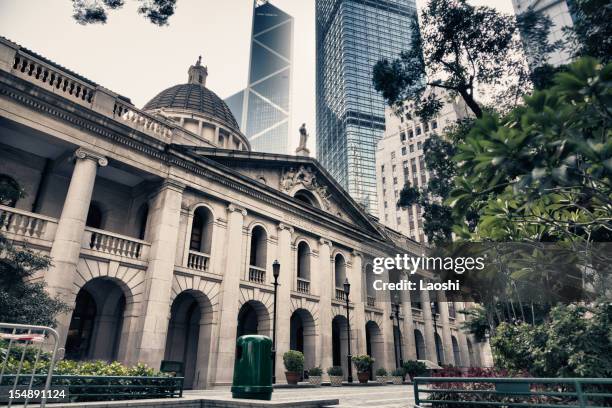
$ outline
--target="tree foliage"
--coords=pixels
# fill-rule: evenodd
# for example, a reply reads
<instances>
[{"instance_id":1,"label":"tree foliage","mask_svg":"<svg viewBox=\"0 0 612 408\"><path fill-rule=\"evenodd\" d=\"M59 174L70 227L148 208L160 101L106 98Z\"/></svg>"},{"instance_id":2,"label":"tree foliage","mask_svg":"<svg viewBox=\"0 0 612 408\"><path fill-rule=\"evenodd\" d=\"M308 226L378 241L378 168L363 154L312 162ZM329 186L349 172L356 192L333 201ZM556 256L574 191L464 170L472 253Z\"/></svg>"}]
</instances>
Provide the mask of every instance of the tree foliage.
<instances>
[{"instance_id":1,"label":"tree foliage","mask_svg":"<svg viewBox=\"0 0 612 408\"><path fill-rule=\"evenodd\" d=\"M72 0L73 8L74 12L73 17L78 23L83 25L90 24L106 24L108 17L108 12L122 8L125 4L125 0ZM176 0L139 0L138 12L152 23L159 26L163 26L168 25L169 18L174 14L176 6Z\"/></svg>"},{"instance_id":2,"label":"tree foliage","mask_svg":"<svg viewBox=\"0 0 612 408\"><path fill-rule=\"evenodd\" d=\"M550 321L545 325L538 325L501 323L491 340L496 366L511 370L525 370L534 376L545 377L585 377L604 378L612 376L612 303L600 303L591 307L571 305L554 307L550 313Z\"/></svg>"},{"instance_id":3,"label":"tree foliage","mask_svg":"<svg viewBox=\"0 0 612 408\"><path fill-rule=\"evenodd\" d=\"M546 17L530 10L516 17L502 14L490 7L482 6L476 7L468 4L466 0L429 0L420 17L420 25L415 16L412 22L412 29L410 47L401 54L400 58L390 61L385 58L376 64L373 71L374 86L392 106L401 109L406 99L415 104L416 115L426 121L436 114L442 106L440 98L435 92L425 92L427 88L441 88L461 97L477 118L482 116L483 109L476 99L476 89L480 86L495 91L493 97L498 105L501 99L512 107L529 86L530 72L524 57L523 45L526 41L530 49L537 50L539 61L534 61L537 66L541 65L549 52L555 49L555 45L548 45L547 40L550 23Z\"/></svg>"},{"instance_id":4,"label":"tree foliage","mask_svg":"<svg viewBox=\"0 0 612 408\"><path fill-rule=\"evenodd\" d=\"M608 0L573 0L567 4L573 17L573 23L572 27L565 30L569 38L568 45L573 51L573 57L590 56L596 58L605 63L611 62L612 56L612 3Z\"/></svg>"}]
</instances>

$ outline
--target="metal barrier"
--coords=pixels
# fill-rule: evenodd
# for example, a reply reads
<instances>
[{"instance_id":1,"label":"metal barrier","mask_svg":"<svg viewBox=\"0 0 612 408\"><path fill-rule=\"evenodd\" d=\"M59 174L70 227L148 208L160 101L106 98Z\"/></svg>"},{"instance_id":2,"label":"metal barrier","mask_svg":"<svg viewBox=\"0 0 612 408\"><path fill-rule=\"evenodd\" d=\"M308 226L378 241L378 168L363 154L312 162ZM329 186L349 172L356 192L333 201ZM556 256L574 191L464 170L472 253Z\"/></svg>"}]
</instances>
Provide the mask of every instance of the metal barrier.
<instances>
[{"instance_id":1,"label":"metal barrier","mask_svg":"<svg viewBox=\"0 0 612 408\"><path fill-rule=\"evenodd\" d=\"M26 390L22 407L27 407L30 401L34 396L32 392L33 386L37 386L37 393L40 397L40 408L45 407L51 384L51 379L57 353L59 337L57 332L52 328L41 326L0 323L0 340L3 344L1 348L2 356L2 364L0 370L0 386L6 383L11 387L9 391L13 396L17 390ZM47 374L36 375L39 362L43 353L43 347L51 352ZM36 356L30 372L23 372L26 354L33 352ZM19 359L16 367L8 367L12 354ZM15 399L11 397L6 400L9 408ZM7 375L9 369L14 372ZM35 377L39 379L35 384Z\"/></svg>"},{"instance_id":2,"label":"metal barrier","mask_svg":"<svg viewBox=\"0 0 612 408\"><path fill-rule=\"evenodd\" d=\"M158 377L136 376L97 376L75 375L52 375L51 389L67 389L70 402L125 400L151 398L181 398L183 393L183 377ZM44 379L42 375L33 382L42 383Z\"/></svg>"},{"instance_id":3,"label":"metal barrier","mask_svg":"<svg viewBox=\"0 0 612 408\"><path fill-rule=\"evenodd\" d=\"M474 378L452 377L435 377L431 378L417 377L414 381L415 408L434 407L444 408L467 407L529 407L572 408L599 408L612 406L612 378ZM427 398L421 394L428 394ZM430 387L423 388L424 384Z\"/></svg>"}]
</instances>

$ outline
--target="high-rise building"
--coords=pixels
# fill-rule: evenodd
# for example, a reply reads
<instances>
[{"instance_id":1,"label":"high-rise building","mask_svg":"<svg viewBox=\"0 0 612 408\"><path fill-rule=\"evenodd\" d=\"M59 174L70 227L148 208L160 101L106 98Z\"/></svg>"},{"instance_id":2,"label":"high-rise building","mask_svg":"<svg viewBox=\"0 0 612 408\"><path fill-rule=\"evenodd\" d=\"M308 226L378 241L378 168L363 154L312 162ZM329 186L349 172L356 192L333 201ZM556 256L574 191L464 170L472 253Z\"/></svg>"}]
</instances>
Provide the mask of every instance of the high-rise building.
<instances>
[{"instance_id":1,"label":"high-rise building","mask_svg":"<svg viewBox=\"0 0 612 408\"><path fill-rule=\"evenodd\" d=\"M415 0L316 0L317 72L317 157L322 164L350 194L372 214L377 215L377 197L375 159L376 144L383 134L385 127L385 103L382 97L374 88L372 82L372 68L380 58L395 58L410 45L411 21L416 12Z\"/></svg>"},{"instance_id":2,"label":"high-rise building","mask_svg":"<svg viewBox=\"0 0 612 408\"><path fill-rule=\"evenodd\" d=\"M544 14L551 20L552 26L549 35L549 42L553 43L564 39L563 28L573 26L573 17L570 12L568 3L572 0L511 0L516 14L526 12L530 6L537 12ZM571 57L568 49L562 48L550 54L548 58L548 62L553 65L561 65L570 62Z\"/></svg>"},{"instance_id":3,"label":"high-rise building","mask_svg":"<svg viewBox=\"0 0 612 408\"><path fill-rule=\"evenodd\" d=\"M376 154L376 164L379 210L379 217L383 224L421 243L428 242L423 230L422 210L417 204L407 208L398 207L397 203L402 189L406 184L420 189L425 188L430 176L425 165L423 144L434 133L443 136L445 128L471 115L470 110L460 97L450 97L447 92L437 90L436 94L442 99L443 104L439 114L428 122L423 122L416 117L414 110L408 102L404 106L404 112L400 115L396 114L394 110L387 107L385 114L386 118L386 129L383 137L378 143Z\"/></svg>"},{"instance_id":4,"label":"high-rise building","mask_svg":"<svg viewBox=\"0 0 612 408\"><path fill-rule=\"evenodd\" d=\"M293 58L293 34L294 18L267 1L254 1L248 84L245 89L229 97L225 101L238 121L241 130L246 134L254 151L289 154L289 129L291 118L291 85Z\"/></svg>"}]
</instances>

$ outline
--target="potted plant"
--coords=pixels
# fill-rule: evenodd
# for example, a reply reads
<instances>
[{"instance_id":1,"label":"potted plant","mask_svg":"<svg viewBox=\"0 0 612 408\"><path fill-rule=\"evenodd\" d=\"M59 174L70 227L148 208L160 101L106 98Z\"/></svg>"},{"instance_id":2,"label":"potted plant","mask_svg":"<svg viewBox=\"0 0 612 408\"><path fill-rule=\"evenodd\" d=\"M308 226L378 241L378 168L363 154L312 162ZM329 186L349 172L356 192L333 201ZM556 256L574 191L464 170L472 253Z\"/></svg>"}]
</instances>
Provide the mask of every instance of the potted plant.
<instances>
[{"instance_id":1,"label":"potted plant","mask_svg":"<svg viewBox=\"0 0 612 408\"><path fill-rule=\"evenodd\" d=\"M427 372L427 366L423 362L415 360L409 360L404 362L403 367L406 374L407 372L411 382L413 378L423 375Z\"/></svg>"},{"instance_id":2,"label":"potted plant","mask_svg":"<svg viewBox=\"0 0 612 408\"><path fill-rule=\"evenodd\" d=\"M283 354L283 361L286 371L285 373L288 384L296 385L300 377L303 372L304 362L304 356L301 352L294 350L289 350Z\"/></svg>"},{"instance_id":3,"label":"potted plant","mask_svg":"<svg viewBox=\"0 0 612 408\"><path fill-rule=\"evenodd\" d=\"M321 385L321 381L322 369L319 367L313 367L309 369L308 376L309 383L312 385L319 386Z\"/></svg>"},{"instance_id":4,"label":"potted plant","mask_svg":"<svg viewBox=\"0 0 612 408\"><path fill-rule=\"evenodd\" d=\"M405 375L405 372L403 368L395 368L391 373L391 380L394 385L400 385L404 382L403 381Z\"/></svg>"},{"instance_id":5,"label":"potted plant","mask_svg":"<svg viewBox=\"0 0 612 408\"><path fill-rule=\"evenodd\" d=\"M327 369L327 372L330 378L330 385L333 386L342 386L343 376L343 371L342 367L338 366L334 366Z\"/></svg>"},{"instance_id":6,"label":"potted plant","mask_svg":"<svg viewBox=\"0 0 612 408\"><path fill-rule=\"evenodd\" d=\"M376 369L376 381L380 384L381 384L385 385L387 381L387 370L383 367Z\"/></svg>"},{"instance_id":7,"label":"potted plant","mask_svg":"<svg viewBox=\"0 0 612 408\"><path fill-rule=\"evenodd\" d=\"M358 355L353 357L352 356L352 361L355 365L357 369L357 374L359 382L363 384L367 383L370 375L370 370L375 360L368 355Z\"/></svg>"}]
</instances>

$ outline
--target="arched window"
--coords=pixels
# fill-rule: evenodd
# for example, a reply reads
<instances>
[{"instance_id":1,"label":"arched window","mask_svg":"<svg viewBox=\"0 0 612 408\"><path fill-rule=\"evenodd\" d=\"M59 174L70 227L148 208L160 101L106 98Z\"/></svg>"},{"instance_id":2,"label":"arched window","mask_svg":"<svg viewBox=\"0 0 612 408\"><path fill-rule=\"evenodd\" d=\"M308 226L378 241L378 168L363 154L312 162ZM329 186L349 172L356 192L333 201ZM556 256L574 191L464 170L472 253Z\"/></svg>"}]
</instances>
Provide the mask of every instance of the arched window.
<instances>
[{"instance_id":1,"label":"arched window","mask_svg":"<svg viewBox=\"0 0 612 408\"><path fill-rule=\"evenodd\" d=\"M462 366L462 363L460 353L459 345L456 337L452 335L451 340L452 338L453 357L454 355L455 366L458 367Z\"/></svg>"},{"instance_id":2,"label":"arched window","mask_svg":"<svg viewBox=\"0 0 612 408\"><path fill-rule=\"evenodd\" d=\"M103 225L103 213L100 205L96 202L92 201L90 204L86 221L86 226L98 229L102 229Z\"/></svg>"},{"instance_id":3,"label":"arched window","mask_svg":"<svg viewBox=\"0 0 612 408\"><path fill-rule=\"evenodd\" d=\"M335 257L334 269L335 277L335 285L337 289L343 289L343 284L346 278L346 263L344 258L341 254L337 254Z\"/></svg>"},{"instance_id":4,"label":"arched window","mask_svg":"<svg viewBox=\"0 0 612 408\"><path fill-rule=\"evenodd\" d=\"M0 174L0 204L11 207L15 207L18 200L23 194L21 188L15 179L5 174Z\"/></svg>"},{"instance_id":5,"label":"arched window","mask_svg":"<svg viewBox=\"0 0 612 408\"><path fill-rule=\"evenodd\" d=\"M267 244L267 235L265 230L260 226L255 226L252 230L251 236L250 259L250 265L262 268L266 268Z\"/></svg>"},{"instance_id":6,"label":"arched window","mask_svg":"<svg viewBox=\"0 0 612 408\"><path fill-rule=\"evenodd\" d=\"M306 242L303 241L298 244L297 254L298 258L297 267L297 277L303 279L310 280L310 248Z\"/></svg>"},{"instance_id":7,"label":"arched window","mask_svg":"<svg viewBox=\"0 0 612 408\"><path fill-rule=\"evenodd\" d=\"M212 236L213 218L212 214L208 208L202 206L195 209L192 225L189 250L201 252L209 255L211 250Z\"/></svg>"},{"instance_id":8,"label":"arched window","mask_svg":"<svg viewBox=\"0 0 612 408\"><path fill-rule=\"evenodd\" d=\"M426 359L426 349L424 339L422 333L418 330L415 329L414 332L417 358L418 360L422 360Z\"/></svg>"},{"instance_id":9,"label":"arched window","mask_svg":"<svg viewBox=\"0 0 612 408\"><path fill-rule=\"evenodd\" d=\"M310 191L303 189L301 190L300 190L294 194L294 198L306 203L317 208L320 208L317 200L314 195Z\"/></svg>"}]
</instances>

